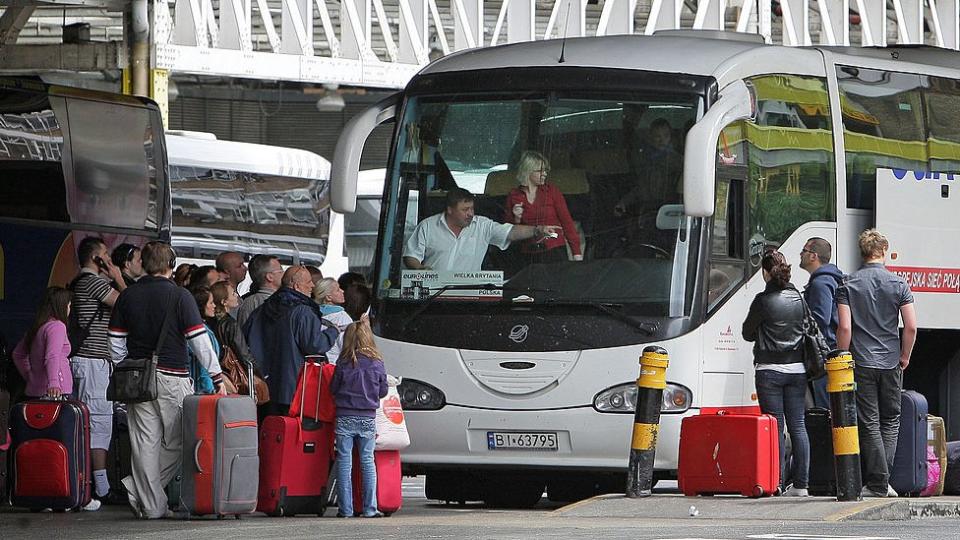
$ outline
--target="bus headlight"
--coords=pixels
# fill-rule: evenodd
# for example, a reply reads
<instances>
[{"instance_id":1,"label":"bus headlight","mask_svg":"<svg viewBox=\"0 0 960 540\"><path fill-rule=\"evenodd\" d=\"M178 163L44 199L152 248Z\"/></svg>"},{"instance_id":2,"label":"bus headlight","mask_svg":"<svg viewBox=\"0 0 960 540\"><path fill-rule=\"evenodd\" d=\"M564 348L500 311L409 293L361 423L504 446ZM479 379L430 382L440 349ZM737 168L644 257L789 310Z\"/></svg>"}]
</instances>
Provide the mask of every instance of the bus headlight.
<instances>
[{"instance_id":1,"label":"bus headlight","mask_svg":"<svg viewBox=\"0 0 960 540\"><path fill-rule=\"evenodd\" d=\"M402 406L404 410L438 410L444 407L446 403L445 396L442 391L433 386L414 379L403 378L398 387L398 392L400 396Z\"/></svg>"},{"instance_id":2,"label":"bus headlight","mask_svg":"<svg viewBox=\"0 0 960 540\"><path fill-rule=\"evenodd\" d=\"M609 413L626 413L633 414L636 408L637 390L635 381L606 389L595 396L593 406L598 412ZM692 401L692 392L684 386L672 383L668 383L663 391L663 397L661 409L661 413L681 413L689 409Z\"/></svg>"}]
</instances>

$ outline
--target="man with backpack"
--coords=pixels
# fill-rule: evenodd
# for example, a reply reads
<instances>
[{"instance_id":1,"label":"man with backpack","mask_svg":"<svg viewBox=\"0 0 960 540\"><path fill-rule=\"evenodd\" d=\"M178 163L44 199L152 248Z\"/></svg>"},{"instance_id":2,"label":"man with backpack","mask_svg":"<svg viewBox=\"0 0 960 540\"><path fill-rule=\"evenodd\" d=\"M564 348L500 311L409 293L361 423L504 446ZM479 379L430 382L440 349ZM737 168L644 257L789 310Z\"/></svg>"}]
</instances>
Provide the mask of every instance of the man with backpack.
<instances>
[{"instance_id":1,"label":"man with backpack","mask_svg":"<svg viewBox=\"0 0 960 540\"><path fill-rule=\"evenodd\" d=\"M73 293L68 329L72 352L70 360L75 398L85 403L90 411L90 439L95 498L85 509L97 510L101 503L98 499L106 497L110 490L106 467L112 432L113 403L106 399L106 391L110 377L110 350L107 333L112 308L126 284L120 271L111 261L110 253L104 240L99 237L86 237L78 245L78 257L81 268L79 274L69 285Z\"/></svg>"},{"instance_id":2,"label":"man with backpack","mask_svg":"<svg viewBox=\"0 0 960 540\"><path fill-rule=\"evenodd\" d=\"M832 246L826 239L812 236L805 244L800 255L800 267L811 274L803 294L813 317L816 321L820 332L832 349L836 347L836 332L838 324L838 309L836 301L837 288L842 284L844 275L836 265L831 263L832 253ZM815 407L830 408L829 397L826 388L826 376L812 382L812 391Z\"/></svg>"}]
</instances>

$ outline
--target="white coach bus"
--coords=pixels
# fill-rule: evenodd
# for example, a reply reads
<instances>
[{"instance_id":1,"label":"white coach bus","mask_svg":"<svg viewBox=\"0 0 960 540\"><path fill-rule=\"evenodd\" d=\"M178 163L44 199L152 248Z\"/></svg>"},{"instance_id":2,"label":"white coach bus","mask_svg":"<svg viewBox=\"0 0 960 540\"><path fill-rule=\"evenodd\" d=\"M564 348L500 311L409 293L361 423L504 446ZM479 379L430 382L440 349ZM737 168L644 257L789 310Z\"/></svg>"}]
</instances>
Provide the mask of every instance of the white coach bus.
<instances>
[{"instance_id":1,"label":"white coach bus","mask_svg":"<svg viewBox=\"0 0 960 540\"><path fill-rule=\"evenodd\" d=\"M305 150L221 140L208 133L169 131L166 136L171 185L173 218L172 240L181 261L210 264L221 251L231 250L250 255L269 254L278 256L283 265L308 264L318 266L325 276L337 277L348 269L344 241L344 217L330 209L329 192L330 162L320 156Z\"/></svg>"},{"instance_id":2,"label":"white coach bus","mask_svg":"<svg viewBox=\"0 0 960 540\"><path fill-rule=\"evenodd\" d=\"M793 282L802 288L809 276L798 267L801 248L809 237L827 238L835 248L834 260L846 273L858 269L857 234L876 225L892 240L889 264L912 281L921 331L905 384L925 393L933 411L947 417L951 436L960 435L960 404L957 387L960 251L955 248L960 219L954 175L960 170L960 53L930 48L788 48L762 44L751 36L701 32L541 41L464 51L429 64L399 93L355 117L339 141L333 166L333 208L347 213L354 209L359 155L367 135L379 122L396 121L374 269L374 325L390 372L403 377L402 393L413 443L403 456L408 474L426 474L427 497L452 501L481 499L493 504L534 505L545 487L550 498L567 500L606 490L622 491L629 449L638 359L645 345L662 345L671 354L655 463L657 479L676 475L681 418L719 409L758 411L750 345L741 338L741 325L753 297L764 287L758 264L765 247L777 246L793 263ZM444 193L455 185L474 193L476 213L501 222L511 217L505 205L522 151L537 150L549 159L548 179L563 193L583 246L583 259L528 264L515 247L488 250L481 271L413 271L403 266L404 243L417 223L444 210Z\"/></svg>"}]
</instances>

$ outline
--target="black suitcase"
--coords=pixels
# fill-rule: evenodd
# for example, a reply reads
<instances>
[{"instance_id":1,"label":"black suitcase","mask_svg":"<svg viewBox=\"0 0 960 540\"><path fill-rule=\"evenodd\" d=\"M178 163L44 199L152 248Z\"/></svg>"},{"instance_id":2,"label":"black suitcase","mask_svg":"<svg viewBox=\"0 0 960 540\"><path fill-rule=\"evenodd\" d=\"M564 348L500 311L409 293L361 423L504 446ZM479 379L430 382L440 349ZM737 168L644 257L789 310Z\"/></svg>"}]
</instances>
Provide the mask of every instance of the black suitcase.
<instances>
[{"instance_id":1,"label":"black suitcase","mask_svg":"<svg viewBox=\"0 0 960 540\"><path fill-rule=\"evenodd\" d=\"M902 496L912 495L917 497L927 484L927 443L928 407L926 398L920 393L913 391L902 391L900 425L893 470L890 471L889 485Z\"/></svg>"},{"instance_id":2,"label":"black suitcase","mask_svg":"<svg viewBox=\"0 0 960 540\"><path fill-rule=\"evenodd\" d=\"M109 451L107 472L108 480L112 491L119 495L126 495L126 490L121 480L132 473L131 460L131 450L126 405L121 403L115 403L114 407L112 436Z\"/></svg>"},{"instance_id":3,"label":"black suitcase","mask_svg":"<svg viewBox=\"0 0 960 540\"><path fill-rule=\"evenodd\" d=\"M810 445L810 457L808 490L810 495L821 496L836 496L836 478L834 464L831 417L830 409L814 407L809 409L805 413L805 423Z\"/></svg>"}]
</instances>

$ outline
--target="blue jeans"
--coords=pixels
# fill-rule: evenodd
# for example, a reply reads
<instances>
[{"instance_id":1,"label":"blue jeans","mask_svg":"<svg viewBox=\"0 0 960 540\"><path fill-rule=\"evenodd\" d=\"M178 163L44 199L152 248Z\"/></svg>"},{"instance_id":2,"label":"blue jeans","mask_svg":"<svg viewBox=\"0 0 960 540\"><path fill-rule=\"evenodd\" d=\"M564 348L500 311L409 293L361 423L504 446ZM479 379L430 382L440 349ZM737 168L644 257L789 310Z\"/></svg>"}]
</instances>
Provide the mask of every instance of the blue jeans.
<instances>
[{"instance_id":1,"label":"blue jeans","mask_svg":"<svg viewBox=\"0 0 960 540\"><path fill-rule=\"evenodd\" d=\"M375 436L375 423L373 417L347 416L338 416L335 430L336 440L336 459L338 506L338 514L349 517L354 515L352 480L353 449L356 444L359 455L363 505L362 514L367 517L377 513L376 487L377 482L374 458Z\"/></svg>"},{"instance_id":2,"label":"blue jeans","mask_svg":"<svg viewBox=\"0 0 960 540\"><path fill-rule=\"evenodd\" d=\"M805 426L804 414L805 410L806 378L805 374L789 374L768 370L757 370L756 375L756 389L761 412L775 416L778 424L780 447L781 483L785 477L785 428L790 434L793 448L794 468L793 485L797 488L807 488L809 476L809 441Z\"/></svg>"}]
</instances>

